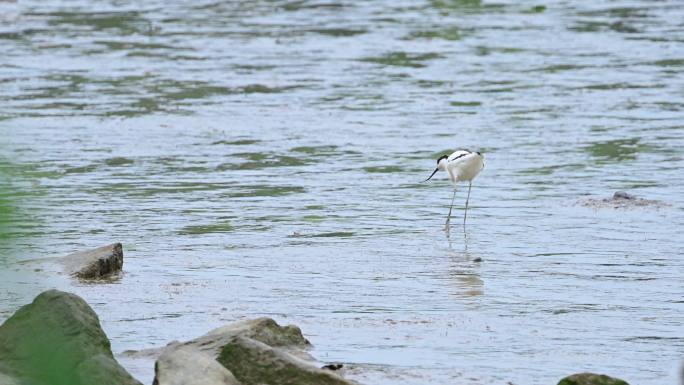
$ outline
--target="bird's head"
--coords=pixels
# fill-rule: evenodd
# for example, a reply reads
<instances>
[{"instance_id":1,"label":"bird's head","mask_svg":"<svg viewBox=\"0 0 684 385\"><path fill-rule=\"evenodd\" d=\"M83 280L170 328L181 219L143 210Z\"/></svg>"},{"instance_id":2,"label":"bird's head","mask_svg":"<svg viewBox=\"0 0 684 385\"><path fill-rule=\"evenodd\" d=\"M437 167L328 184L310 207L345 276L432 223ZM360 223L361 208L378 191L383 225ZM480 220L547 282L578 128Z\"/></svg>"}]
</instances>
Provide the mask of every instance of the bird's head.
<instances>
[{"instance_id":1,"label":"bird's head","mask_svg":"<svg viewBox=\"0 0 684 385\"><path fill-rule=\"evenodd\" d=\"M436 172L441 171L445 171L446 169L448 155L441 155L437 160L437 166L431 175L424 182L428 181L434 176Z\"/></svg>"}]
</instances>

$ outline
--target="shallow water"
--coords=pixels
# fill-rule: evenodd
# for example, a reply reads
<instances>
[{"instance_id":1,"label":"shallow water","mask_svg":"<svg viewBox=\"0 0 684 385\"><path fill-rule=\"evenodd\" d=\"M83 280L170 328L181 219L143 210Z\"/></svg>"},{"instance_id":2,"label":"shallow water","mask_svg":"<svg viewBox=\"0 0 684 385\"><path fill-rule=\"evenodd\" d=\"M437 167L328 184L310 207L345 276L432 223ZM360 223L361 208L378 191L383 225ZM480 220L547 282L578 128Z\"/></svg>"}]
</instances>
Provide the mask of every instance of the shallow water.
<instances>
[{"instance_id":1,"label":"shallow water","mask_svg":"<svg viewBox=\"0 0 684 385\"><path fill-rule=\"evenodd\" d=\"M95 307L116 352L158 346L174 339L188 339L233 320L264 315L301 326L320 361L349 363L350 376L370 384L549 384L568 374L588 370L619 376L635 384L673 384L684 352L684 244L680 237L684 221L683 126L684 9L678 1L620 1L527 3L463 0L346 2L308 0L231 2L52 2L0 3L0 215L0 320L45 289L55 287L76 292ZM126 274L118 281L103 285L82 284L18 261L61 255L115 241L124 243ZM460 188L450 237L441 231L452 192L445 176L423 185L439 155L461 147L486 152L486 167L474 184L465 236L460 221L466 189ZM587 208L576 203L587 197L609 197L617 189L671 204L667 207L624 210ZM119 356L122 363L145 384L152 381L153 363Z\"/></svg>"}]
</instances>

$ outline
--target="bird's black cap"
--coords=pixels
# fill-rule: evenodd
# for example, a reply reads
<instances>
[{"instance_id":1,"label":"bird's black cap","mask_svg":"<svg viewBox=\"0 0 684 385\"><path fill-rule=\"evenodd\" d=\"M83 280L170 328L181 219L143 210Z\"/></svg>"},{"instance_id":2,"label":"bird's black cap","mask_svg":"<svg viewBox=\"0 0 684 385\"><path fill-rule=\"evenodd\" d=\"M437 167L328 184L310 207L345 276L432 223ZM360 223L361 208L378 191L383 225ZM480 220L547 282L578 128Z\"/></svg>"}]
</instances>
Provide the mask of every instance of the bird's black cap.
<instances>
[{"instance_id":1,"label":"bird's black cap","mask_svg":"<svg viewBox=\"0 0 684 385\"><path fill-rule=\"evenodd\" d=\"M437 159L437 164L439 164L439 162L443 159L448 159L448 155L443 155Z\"/></svg>"}]
</instances>

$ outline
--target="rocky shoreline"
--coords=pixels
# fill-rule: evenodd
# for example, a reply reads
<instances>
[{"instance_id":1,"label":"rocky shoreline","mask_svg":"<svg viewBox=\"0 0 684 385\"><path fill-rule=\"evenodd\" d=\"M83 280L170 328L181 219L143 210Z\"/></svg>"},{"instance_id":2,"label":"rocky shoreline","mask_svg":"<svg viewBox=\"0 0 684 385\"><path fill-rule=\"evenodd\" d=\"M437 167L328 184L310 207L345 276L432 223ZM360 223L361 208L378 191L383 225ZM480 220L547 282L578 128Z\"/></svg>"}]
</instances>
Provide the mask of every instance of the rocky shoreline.
<instances>
[{"instance_id":1,"label":"rocky shoreline","mask_svg":"<svg viewBox=\"0 0 684 385\"><path fill-rule=\"evenodd\" d=\"M306 351L311 345L297 325L282 326L269 318L258 318L229 324L211 331L202 336L182 342L172 341L164 347L124 352L126 356L156 359L154 385L360 385L356 382L343 377L344 364L334 363L319 365ZM48 290L38 295L31 303L20 308L0 326L0 385L142 385L119 364L112 353L109 340L102 329L97 315L85 300L73 294L56 290ZM117 243L92 250L71 254L63 259L65 270L75 278L91 280L108 279L120 273L123 265L122 245ZM558 385L628 385L625 381L603 375L588 373L579 373L561 379Z\"/></svg>"},{"instance_id":2,"label":"rocky shoreline","mask_svg":"<svg viewBox=\"0 0 684 385\"><path fill-rule=\"evenodd\" d=\"M51 289L38 295L32 303L21 308L0 327L0 385L40 384L58 385L62 384L141 385L114 358L109 342L94 311L83 299L73 294ZM310 343L295 325L281 326L269 318L260 318L226 325L196 339L183 342L173 341L163 348L125 354L156 354L154 385L253 385L262 384L283 385L290 384L353 385L358 383L343 378L337 371L317 367L304 350Z\"/></svg>"}]
</instances>

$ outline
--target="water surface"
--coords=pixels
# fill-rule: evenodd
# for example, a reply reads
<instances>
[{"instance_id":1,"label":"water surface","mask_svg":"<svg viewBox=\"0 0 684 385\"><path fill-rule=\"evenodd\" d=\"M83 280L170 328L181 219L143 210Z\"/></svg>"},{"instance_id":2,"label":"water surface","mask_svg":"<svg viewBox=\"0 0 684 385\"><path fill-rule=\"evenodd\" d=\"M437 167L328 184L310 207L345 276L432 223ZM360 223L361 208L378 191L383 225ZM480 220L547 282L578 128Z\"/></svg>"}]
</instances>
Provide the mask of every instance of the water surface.
<instances>
[{"instance_id":1,"label":"water surface","mask_svg":"<svg viewBox=\"0 0 684 385\"><path fill-rule=\"evenodd\" d=\"M684 77L684 9L678 1L521 2L462 0L349 1L199 1L0 3L0 283L0 320L43 290L54 287L78 293L96 309L116 353L194 337L230 321L263 315L301 326L321 361L349 363L351 377L370 384L548 384L577 371L599 371L642 385L675 383L677 366L684 355L683 223ZM82 284L17 261L62 255L116 241L124 243L126 273L119 281L103 285ZM445 176L423 185L438 156L461 147L486 152L486 168L473 186L466 236L460 226L465 189L460 189L450 238L441 231L452 192ZM616 189L669 203L670 207L634 210L592 209L575 204L587 197L609 197ZM143 382L151 383L154 363L119 356L122 363Z\"/></svg>"}]
</instances>

